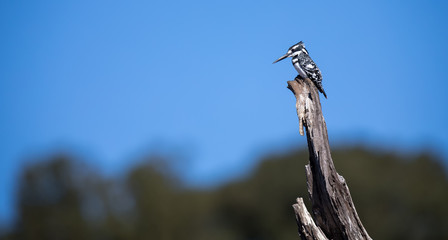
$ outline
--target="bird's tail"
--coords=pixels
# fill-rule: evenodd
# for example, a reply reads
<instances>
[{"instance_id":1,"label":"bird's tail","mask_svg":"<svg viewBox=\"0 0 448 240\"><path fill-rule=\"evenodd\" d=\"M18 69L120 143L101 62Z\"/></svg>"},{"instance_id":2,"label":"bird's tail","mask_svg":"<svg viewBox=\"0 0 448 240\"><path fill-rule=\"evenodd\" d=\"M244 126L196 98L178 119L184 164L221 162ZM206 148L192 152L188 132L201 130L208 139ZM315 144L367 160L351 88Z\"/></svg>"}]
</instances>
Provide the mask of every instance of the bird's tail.
<instances>
[{"instance_id":1,"label":"bird's tail","mask_svg":"<svg viewBox=\"0 0 448 240\"><path fill-rule=\"evenodd\" d=\"M323 88L322 88L320 89L319 89L322 93L327 100L327 96Z\"/></svg>"},{"instance_id":2,"label":"bird's tail","mask_svg":"<svg viewBox=\"0 0 448 240\"><path fill-rule=\"evenodd\" d=\"M315 84L319 91L323 94L326 99L327 99L327 96L321 84Z\"/></svg>"}]
</instances>

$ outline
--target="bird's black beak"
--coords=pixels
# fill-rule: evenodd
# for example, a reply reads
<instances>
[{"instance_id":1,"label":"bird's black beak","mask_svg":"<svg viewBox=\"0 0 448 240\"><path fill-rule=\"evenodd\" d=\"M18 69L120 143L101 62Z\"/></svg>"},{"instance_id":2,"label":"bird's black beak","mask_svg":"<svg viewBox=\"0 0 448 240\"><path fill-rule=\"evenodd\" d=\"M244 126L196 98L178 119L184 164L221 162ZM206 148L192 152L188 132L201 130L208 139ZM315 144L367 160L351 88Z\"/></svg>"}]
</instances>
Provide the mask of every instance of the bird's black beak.
<instances>
[{"instance_id":1,"label":"bird's black beak","mask_svg":"<svg viewBox=\"0 0 448 240\"><path fill-rule=\"evenodd\" d=\"M274 60L273 64L278 62L290 56L287 54L284 55L275 61Z\"/></svg>"}]
</instances>

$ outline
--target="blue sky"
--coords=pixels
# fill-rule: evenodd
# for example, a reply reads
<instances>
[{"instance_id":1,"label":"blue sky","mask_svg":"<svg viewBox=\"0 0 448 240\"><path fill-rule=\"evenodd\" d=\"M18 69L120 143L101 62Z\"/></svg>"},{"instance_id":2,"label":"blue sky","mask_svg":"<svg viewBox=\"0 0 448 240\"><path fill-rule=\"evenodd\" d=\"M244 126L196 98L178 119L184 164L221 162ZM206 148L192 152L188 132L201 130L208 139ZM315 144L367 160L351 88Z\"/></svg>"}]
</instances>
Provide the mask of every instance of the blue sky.
<instances>
[{"instance_id":1,"label":"blue sky","mask_svg":"<svg viewBox=\"0 0 448 240\"><path fill-rule=\"evenodd\" d=\"M361 143L392 149L413 150L432 149L448 160L448 104L446 75L448 50L447 16L448 4L441 1L228 1L68 1L1 1L0 7L0 133L0 221L10 219L14 214L14 193L21 167L33 157L66 150L82 155L94 166L105 173L115 173L129 166L131 159L144 153L161 153L182 159L187 179L196 184L216 182L239 174L252 165L256 156L287 146L304 145L306 140L299 136L293 96L286 88L286 81L297 75L289 60L272 65L273 61L285 53L289 46L303 40L311 55L322 71L328 99L321 99L332 146L348 143Z\"/></svg>"}]
</instances>

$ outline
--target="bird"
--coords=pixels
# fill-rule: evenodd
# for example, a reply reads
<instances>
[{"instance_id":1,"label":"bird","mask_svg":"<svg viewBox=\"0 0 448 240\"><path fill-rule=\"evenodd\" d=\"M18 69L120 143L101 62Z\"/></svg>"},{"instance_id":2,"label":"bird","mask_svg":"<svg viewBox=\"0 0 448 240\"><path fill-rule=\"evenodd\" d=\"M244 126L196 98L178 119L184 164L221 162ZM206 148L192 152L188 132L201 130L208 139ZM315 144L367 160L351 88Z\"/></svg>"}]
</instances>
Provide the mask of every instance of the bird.
<instances>
[{"instance_id":1,"label":"bird","mask_svg":"<svg viewBox=\"0 0 448 240\"><path fill-rule=\"evenodd\" d=\"M304 44L301 40L300 42L292 46L288 49L287 53L272 63L276 63L286 58L291 57L292 59L292 63L295 68L303 79L308 78L312 81L320 92L327 98L327 96L323 88L322 83L322 75L320 70L311 58Z\"/></svg>"}]
</instances>

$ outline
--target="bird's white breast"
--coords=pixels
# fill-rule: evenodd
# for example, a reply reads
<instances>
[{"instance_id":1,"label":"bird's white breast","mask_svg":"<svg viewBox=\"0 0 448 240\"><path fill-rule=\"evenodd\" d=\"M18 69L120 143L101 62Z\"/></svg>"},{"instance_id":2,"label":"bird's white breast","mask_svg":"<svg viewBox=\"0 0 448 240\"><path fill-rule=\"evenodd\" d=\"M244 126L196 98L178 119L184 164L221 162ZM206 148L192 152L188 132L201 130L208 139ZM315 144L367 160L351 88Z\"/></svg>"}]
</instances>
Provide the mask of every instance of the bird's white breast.
<instances>
[{"instance_id":1,"label":"bird's white breast","mask_svg":"<svg viewBox=\"0 0 448 240\"><path fill-rule=\"evenodd\" d=\"M300 66L301 65L297 62L293 62L293 65L301 77L305 79L305 78L309 77L307 75Z\"/></svg>"}]
</instances>

